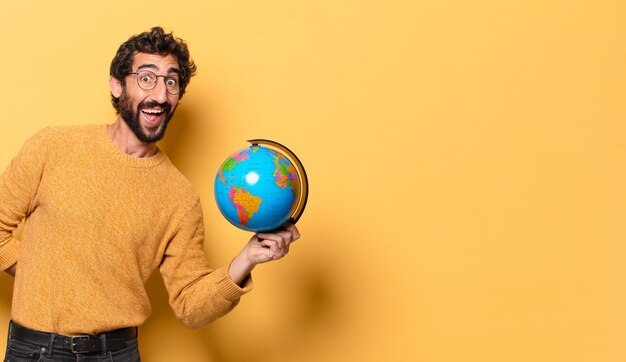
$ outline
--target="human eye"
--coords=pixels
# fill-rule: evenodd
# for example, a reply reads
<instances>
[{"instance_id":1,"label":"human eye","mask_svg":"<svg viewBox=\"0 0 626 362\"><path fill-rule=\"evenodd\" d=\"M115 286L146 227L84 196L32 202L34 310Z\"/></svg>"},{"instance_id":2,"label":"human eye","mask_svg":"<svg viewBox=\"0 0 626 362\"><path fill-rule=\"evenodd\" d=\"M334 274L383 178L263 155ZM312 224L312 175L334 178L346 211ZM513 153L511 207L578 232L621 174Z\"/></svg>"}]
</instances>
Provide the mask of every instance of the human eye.
<instances>
[{"instance_id":1,"label":"human eye","mask_svg":"<svg viewBox=\"0 0 626 362\"><path fill-rule=\"evenodd\" d=\"M166 85L169 87L174 88L178 86L178 79L174 77L167 77L166 80Z\"/></svg>"},{"instance_id":2,"label":"human eye","mask_svg":"<svg viewBox=\"0 0 626 362\"><path fill-rule=\"evenodd\" d=\"M149 72L142 72L138 74L139 79L142 83L149 84L154 83L156 78L155 75Z\"/></svg>"}]
</instances>

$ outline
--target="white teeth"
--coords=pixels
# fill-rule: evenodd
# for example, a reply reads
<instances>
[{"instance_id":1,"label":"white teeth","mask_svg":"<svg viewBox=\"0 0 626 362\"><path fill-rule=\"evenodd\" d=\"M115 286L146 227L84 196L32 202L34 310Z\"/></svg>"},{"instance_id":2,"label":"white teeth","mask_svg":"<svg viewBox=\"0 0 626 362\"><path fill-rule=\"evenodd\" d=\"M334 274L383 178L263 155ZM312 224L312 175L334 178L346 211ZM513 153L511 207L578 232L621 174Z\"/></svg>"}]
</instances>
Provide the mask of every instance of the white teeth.
<instances>
[{"instance_id":1,"label":"white teeth","mask_svg":"<svg viewBox=\"0 0 626 362\"><path fill-rule=\"evenodd\" d=\"M144 109L142 110L144 113L155 114L159 114L163 112L163 110L157 109Z\"/></svg>"}]
</instances>

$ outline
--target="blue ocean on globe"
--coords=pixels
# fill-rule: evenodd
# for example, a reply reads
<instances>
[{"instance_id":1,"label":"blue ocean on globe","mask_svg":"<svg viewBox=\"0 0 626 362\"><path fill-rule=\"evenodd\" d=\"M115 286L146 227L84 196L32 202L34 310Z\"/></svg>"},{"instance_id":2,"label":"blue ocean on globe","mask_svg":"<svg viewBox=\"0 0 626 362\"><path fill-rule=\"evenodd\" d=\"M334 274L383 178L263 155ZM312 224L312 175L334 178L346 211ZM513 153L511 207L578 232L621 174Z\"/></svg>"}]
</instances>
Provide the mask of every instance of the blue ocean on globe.
<instances>
[{"instance_id":1,"label":"blue ocean on globe","mask_svg":"<svg viewBox=\"0 0 626 362\"><path fill-rule=\"evenodd\" d=\"M281 227L288 221L297 205L301 190L300 180L296 169L287 157L278 151L255 144L249 147L234 153L226 159L220 167L215 178L214 188L215 198L219 209L223 216L231 223L241 229L256 232L272 231Z\"/></svg>"}]
</instances>

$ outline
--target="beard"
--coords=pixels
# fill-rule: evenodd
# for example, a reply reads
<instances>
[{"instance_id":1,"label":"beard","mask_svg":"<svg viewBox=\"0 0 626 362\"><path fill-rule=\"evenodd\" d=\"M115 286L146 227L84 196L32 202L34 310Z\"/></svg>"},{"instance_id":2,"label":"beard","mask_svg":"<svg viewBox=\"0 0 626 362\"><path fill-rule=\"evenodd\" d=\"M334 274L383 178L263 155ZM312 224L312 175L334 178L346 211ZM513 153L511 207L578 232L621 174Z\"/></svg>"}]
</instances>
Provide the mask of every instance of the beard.
<instances>
[{"instance_id":1,"label":"beard","mask_svg":"<svg viewBox=\"0 0 626 362\"><path fill-rule=\"evenodd\" d=\"M120 115L124 121L140 141L147 143L155 143L163 138L168 124L174 114L175 108L173 110L169 103L164 103L160 104L154 101L142 101L134 111L132 107L132 101L126 94L125 90L122 90L119 100ZM165 114L165 117L162 123L158 127L143 128L141 125L139 120L141 109L145 107L156 107L161 106Z\"/></svg>"}]
</instances>

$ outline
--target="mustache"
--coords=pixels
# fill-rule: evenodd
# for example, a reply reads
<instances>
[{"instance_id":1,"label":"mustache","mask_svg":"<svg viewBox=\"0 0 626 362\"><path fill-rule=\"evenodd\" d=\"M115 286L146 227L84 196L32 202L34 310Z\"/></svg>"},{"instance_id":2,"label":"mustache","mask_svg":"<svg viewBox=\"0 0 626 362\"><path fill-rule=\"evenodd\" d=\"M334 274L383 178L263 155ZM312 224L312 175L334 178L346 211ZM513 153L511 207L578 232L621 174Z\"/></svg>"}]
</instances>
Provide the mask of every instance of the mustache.
<instances>
[{"instance_id":1,"label":"mustache","mask_svg":"<svg viewBox=\"0 0 626 362\"><path fill-rule=\"evenodd\" d=\"M171 106L168 102L160 103L159 103L155 101L144 101L146 102L141 102L138 106L138 110L145 107L151 108L158 107L162 108L164 111L168 112L171 110Z\"/></svg>"}]
</instances>

